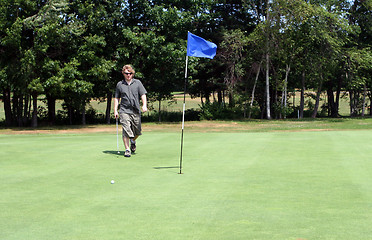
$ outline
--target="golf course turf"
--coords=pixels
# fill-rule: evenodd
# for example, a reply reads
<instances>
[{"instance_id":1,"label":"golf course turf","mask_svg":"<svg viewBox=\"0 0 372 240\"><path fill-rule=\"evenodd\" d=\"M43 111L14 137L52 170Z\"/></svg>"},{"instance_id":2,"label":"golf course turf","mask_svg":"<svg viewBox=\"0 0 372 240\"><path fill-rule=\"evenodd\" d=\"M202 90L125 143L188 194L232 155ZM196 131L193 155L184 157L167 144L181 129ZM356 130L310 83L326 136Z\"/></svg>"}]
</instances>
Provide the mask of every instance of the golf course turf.
<instances>
[{"instance_id":1,"label":"golf course turf","mask_svg":"<svg viewBox=\"0 0 372 240\"><path fill-rule=\"evenodd\" d=\"M214 239L370 239L372 235L372 146L372 129L318 131L257 131L198 131L193 128L185 128L183 156L183 174L179 174L180 131L161 130L147 131L137 140L137 153L128 158L123 157L123 147L119 156L116 149L116 132L114 124L111 132L83 133L0 134L0 239L8 240L29 239L41 240L132 239Z\"/></svg>"}]
</instances>

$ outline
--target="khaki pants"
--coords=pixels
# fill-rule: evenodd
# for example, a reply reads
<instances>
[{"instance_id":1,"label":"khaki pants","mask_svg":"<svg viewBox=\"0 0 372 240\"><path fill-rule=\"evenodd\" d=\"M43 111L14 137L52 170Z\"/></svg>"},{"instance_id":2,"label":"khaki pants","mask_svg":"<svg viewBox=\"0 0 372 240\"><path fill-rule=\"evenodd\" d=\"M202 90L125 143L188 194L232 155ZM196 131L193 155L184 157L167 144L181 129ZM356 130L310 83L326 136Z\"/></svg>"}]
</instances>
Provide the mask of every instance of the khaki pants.
<instances>
[{"instance_id":1,"label":"khaki pants","mask_svg":"<svg viewBox=\"0 0 372 240\"><path fill-rule=\"evenodd\" d=\"M134 138L134 137L142 134L141 131L141 118L140 114L134 114L120 113L120 122L122 125L122 133L123 137Z\"/></svg>"}]
</instances>

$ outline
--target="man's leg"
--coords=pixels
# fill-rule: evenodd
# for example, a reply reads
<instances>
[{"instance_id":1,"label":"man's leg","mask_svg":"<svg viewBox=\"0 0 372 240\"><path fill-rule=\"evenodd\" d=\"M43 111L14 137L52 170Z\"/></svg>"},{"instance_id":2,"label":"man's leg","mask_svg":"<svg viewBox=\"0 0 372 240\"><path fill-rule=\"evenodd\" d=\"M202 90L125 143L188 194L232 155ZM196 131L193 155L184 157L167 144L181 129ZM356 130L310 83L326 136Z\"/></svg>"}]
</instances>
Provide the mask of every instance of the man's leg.
<instances>
[{"instance_id":1,"label":"man's leg","mask_svg":"<svg viewBox=\"0 0 372 240\"><path fill-rule=\"evenodd\" d=\"M129 146L130 138L128 137L123 136L123 142L125 147L125 151L124 155L125 157L129 157L131 156L131 152Z\"/></svg>"},{"instance_id":2,"label":"man's leg","mask_svg":"<svg viewBox=\"0 0 372 240\"><path fill-rule=\"evenodd\" d=\"M122 137L125 149L125 153L124 155L125 157L129 157L131 156L130 143L130 138L135 136L132 131L131 126L131 117L129 114L121 113L120 116L120 120L122 124Z\"/></svg>"},{"instance_id":3,"label":"man's leg","mask_svg":"<svg viewBox=\"0 0 372 240\"><path fill-rule=\"evenodd\" d=\"M134 137L130 139L130 148L132 153L134 153L136 150L136 140L141 134L141 118L140 114L136 115L133 115L132 117L133 122L132 123L132 129L134 136Z\"/></svg>"},{"instance_id":4,"label":"man's leg","mask_svg":"<svg viewBox=\"0 0 372 240\"><path fill-rule=\"evenodd\" d=\"M136 150L136 140L139 136L140 135L136 135L135 137L130 139L130 149L133 154Z\"/></svg>"},{"instance_id":5,"label":"man's leg","mask_svg":"<svg viewBox=\"0 0 372 240\"><path fill-rule=\"evenodd\" d=\"M123 142L126 150L129 150L130 148L130 138L128 137L123 136Z\"/></svg>"}]
</instances>

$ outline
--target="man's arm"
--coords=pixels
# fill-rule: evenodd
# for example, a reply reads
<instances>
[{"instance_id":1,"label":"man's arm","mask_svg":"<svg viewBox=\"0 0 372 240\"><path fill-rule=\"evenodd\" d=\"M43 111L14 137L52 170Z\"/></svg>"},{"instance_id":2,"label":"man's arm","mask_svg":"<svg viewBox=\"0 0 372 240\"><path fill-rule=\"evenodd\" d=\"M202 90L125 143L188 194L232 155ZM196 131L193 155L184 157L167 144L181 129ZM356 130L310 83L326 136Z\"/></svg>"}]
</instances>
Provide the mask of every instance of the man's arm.
<instances>
[{"instance_id":1,"label":"man's arm","mask_svg":"<svg viewBox=\"0 0 372 240\"><path fill-rule=\"evenodd\" d=\"M148 111L147 106L147 99L146 94L144 94L141 96L142 104L142 112L147 112Z\"/></svg>"},{"instance_id":2,"label":"man's arm","mask_svg":"<svg viewBox=\"0 0 372 240\"><path fill-rule=\"evenodd\" d=\"M115 118L118 118L118 111L119 99L118 98L114 98L114 114Z\"/></svg>"}]
</instances>

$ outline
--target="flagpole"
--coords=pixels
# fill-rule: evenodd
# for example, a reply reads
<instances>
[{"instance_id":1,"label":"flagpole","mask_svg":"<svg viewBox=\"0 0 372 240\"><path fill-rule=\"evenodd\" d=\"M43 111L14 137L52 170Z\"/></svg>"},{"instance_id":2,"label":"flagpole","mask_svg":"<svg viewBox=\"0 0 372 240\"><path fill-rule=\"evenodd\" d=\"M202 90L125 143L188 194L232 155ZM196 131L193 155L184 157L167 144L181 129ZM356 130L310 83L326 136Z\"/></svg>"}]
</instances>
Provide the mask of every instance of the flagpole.
<instances>
[{"instance_id":1,"label":"flagpole","mask_svg":"<svg viewBox=\"0 0 372 240\"><path fill-rule=\"evenodd\" d=\"M179 171L180 169L179 174L182 174L182 169L183 147L184 127L185 115L185 104L186 94L187 82L188 60L188 56L199 57L203 57L213 59L216 54L217 45L204 39L189 32L188 31L187 42L186 64L185 71L184 94L183 104L182 121L181 145L180 158Z\"/></svg>"},{"instance_id":2,"label":"flagpole","mask_svg":"<svg viewBox=\"0 0 372 240\"><path fill-rule=\"evenodd\" d=\"M186 54L186 61L185 74L184 89L183 106L182 121L182 125L181 142L180 160L179 169L180 169L179 174L182 174L182 166L183 148L183 143L184 127L185 109L185 101L186 95L187 79L188 61L188 57Z\"/></svg>"}]
</instances>

